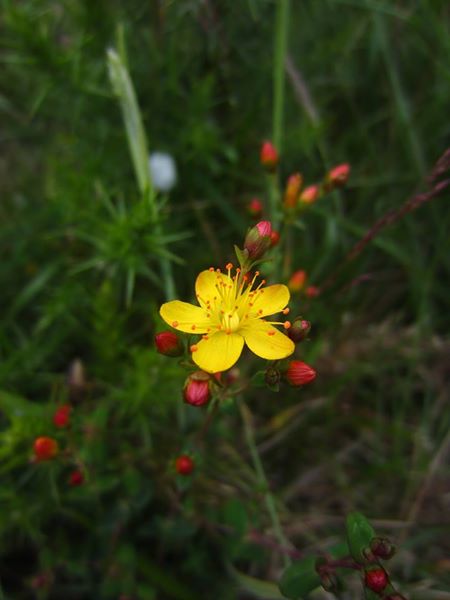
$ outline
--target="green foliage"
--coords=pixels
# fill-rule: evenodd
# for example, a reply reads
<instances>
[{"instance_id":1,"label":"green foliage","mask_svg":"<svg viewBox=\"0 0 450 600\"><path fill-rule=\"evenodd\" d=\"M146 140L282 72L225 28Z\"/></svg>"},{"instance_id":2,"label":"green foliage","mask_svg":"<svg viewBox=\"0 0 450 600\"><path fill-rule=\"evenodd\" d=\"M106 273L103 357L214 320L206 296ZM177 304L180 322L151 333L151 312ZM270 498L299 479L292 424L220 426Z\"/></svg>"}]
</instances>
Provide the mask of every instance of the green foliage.
<instances>
[{"instance_id":1,"label":"green foliage","mask_svg":"<svg viewBox=\"0 0 450 600\"><path fill-rule=\"evenodd\" d=\"M344 262L349 250L379 218L425 187L423 180L448 144L449 52L447 2L328 0L291 3L279 182L300 169L307 184L317 182L332 165L348 160L353 170L348 187L319 201L293 223L290 264L261 263L261 270L277 280L302 267L308 274L308 286L334 281L317 299L293 294L290 316L303 315L314 324L309 340L300 346L301 358L317 366L318 378L311 388L300 390L281 385L277 395L262 385L265 365L242 358L240 380L246 383L259 371L244 395L255 425L255 444L268 478L264 485L252 466L236 402L242 399L238 384L217 411L183 405L182 390L186 372L178 362L156 354L152 336L163 327L157 308L174 292L166 283L172 276L180 300L193 298L195 275L202 269L226 264L252 224L244 210L250 197L259 195L267 207L271 191L257 161L260 142L272 135L274 1L186 2L3 0L0 91L3 153L0 163L0 290L0 472L2 476L0 527L0 597L10 600L160 599L281 597L275 583L283 562L297 550L320 554L330 539L342 539L342 519L353 507L367 513L401 543L393 574L412 598L420 598L422 581L444 595L450 587L445 561L449 537L438 508L444 505L450 411L446 402L449 318L447 281L450 275L448 191L381 232L354 261ZM168 197L149 194L146 149L170 151L178 164L179 184ZM319 584L308 558L290 566L282 590L301 598ZM358 558L372 530L358 513L351 513L348 540L353 558ZM44 434L56 438L62 450L56 461L33 462L33 441ZM189 480L174 474L174 459L184 451L193 455L197 468ZM57 429L51 419L57 406L66 403L73 407L70 428ZM267 506L269 489L288 545L279 543ZM86 380L73 384L69 372L77 358L83 362ZM76 468L86 476L82 486L71 486L68 479ZM212 421L200 436L206 418Z\"/></svg>"},{"instance_id":2,"label":"green foliage","mask_svg":"<svg viewBox=\"0 0 450 600\"><path fill-rule=\"evenodd\" d=\"M320 578L316 571L315 566L316 559L313 557L309 557L300 561L296 561L284 572L279 584L280 590L284 596L292 600L300 600L307 597L312 591L320 585Z\"/></svg>"},{"instance_id":3,"label":"green foliage","mask_svg":"<svg viewBox=\"0 0 450 600\"><path fill-rule=\"evenodd\" d=\"M346 526L346 534L348 546L353 559L359 563L364 563L367 559L366 551L370 548L370 542L375 536L375 531L366 518L361 513L354 512L347 515Z\"/></svg>"}]
</instances>

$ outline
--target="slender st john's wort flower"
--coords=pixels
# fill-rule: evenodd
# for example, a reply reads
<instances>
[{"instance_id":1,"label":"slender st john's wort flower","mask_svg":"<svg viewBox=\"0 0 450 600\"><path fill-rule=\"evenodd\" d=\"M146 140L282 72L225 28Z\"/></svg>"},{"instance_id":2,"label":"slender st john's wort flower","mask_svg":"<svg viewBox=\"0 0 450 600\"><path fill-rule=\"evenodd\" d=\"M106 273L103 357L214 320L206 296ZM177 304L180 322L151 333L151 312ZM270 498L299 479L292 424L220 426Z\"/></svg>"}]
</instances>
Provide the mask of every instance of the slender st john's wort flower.
<instances>
[{"instance_id":1,"label":"slender st john's wort flower","mask_svg":"<svg viewBox=\"0 0 450 600\"><path fill-rule=\"evenodd\" d=\"M258 271L252 279L236 268L236 274L232 275L233 266L229 263L226 267L228 274L212 269L203 271L198 275L195 286L196 296L200 307L176 300L163 304L160 310L161 317L171 326L180 331L193 334L202 334L202 339L191 347L193 361L204 371L212 373L227 370L237 362L241 353L245 342L252 352L262 358L269 360L282 359L292 354L295 348L294 342L272 325L284 325L285 330L290 327L290 322L266 321L264 317L280 312L286 315L289 310L287 306L290 296L288 288L280 284L264 287L264 280L255 287Z\"/></svg>"}]
</instances>

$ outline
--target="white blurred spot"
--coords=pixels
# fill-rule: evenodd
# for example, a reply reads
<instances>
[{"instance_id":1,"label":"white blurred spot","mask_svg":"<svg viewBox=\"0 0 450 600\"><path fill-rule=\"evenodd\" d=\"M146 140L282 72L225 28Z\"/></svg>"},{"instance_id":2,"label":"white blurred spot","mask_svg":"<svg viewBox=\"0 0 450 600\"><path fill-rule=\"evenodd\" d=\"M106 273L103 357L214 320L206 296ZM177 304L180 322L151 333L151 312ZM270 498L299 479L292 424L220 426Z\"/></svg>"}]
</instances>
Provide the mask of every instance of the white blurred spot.
<instances>
[{"instance_id":1,"label":"white blurred spot","mask_svg":"<svg viewBox=\"0 0 450 600\"><path fill-rule=\"evenodd\" d=\"M167 192L171 190L175 185L177 181L177 173L175 161L171 155L161 152L153 152L149 158L149 169L154 188L160 191Z\"/></svg>"}]
</instances>

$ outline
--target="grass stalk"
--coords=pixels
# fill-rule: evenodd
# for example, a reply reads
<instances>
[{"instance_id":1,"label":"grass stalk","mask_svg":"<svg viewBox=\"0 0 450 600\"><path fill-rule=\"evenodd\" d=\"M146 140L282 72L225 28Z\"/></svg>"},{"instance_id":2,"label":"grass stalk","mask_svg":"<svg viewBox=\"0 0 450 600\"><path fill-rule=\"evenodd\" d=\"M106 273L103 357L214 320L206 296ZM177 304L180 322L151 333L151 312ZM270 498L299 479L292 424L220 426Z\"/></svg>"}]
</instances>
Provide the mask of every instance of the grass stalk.
<instances>
[{"instance_id":1,"label":"grass stalk","mask_svg":"<svg viewBox=\"0 0 450 600\"><path fill-rule=\"evenodd\" d=\"M284 114L285 60L287 48L289 17L289 0L278 0L276 7L274 47L273 80L273 106L272 129L272 141L280 154L282 150L283 118ZM279 202L279 195L277 177L271 174L268 181L269 211L270 220L275 229L278 228L280 217L278 206Z\"/></svg>"},{"instance_id":2,"label":"grass stalk","mask_svg":"<svg viewBox=\"0 0 450 600\"><path fill-rule=\"evenodd\" d=\"M284 113L284 100L285 70L284 66L287 49L289 18L289 0L277 0L276 9L274 52L273 83L273 143L281 154L282 146L283 119Z\"/></svg>"},{"instance_id":3,"label":"grass stalk","mask_svg":"<svg viewBox=\"0 0 450 600\"><path fill-rule=\"evenodd\" d=\"M284 534L281 525L274 498L270 489L262 462L257 449L252 422L251 413L243 401L240 401L239 407L244 427L245 438L250 452L255 470L260 486L264 493L264 499L269 516L271 520L275 535L279 543L282 548L289 548L289 543ZM283 553L284 566L287 567L291 562L290 557Z\"/></svg>"},{"instance_id":4,"label":"grass stalk","mask_svg":"<svg viewBox=\"0 0 450 600\"><path fill-rule=\"evenodd\" d=\"M122 41L120 54L110 47L107 52L107 59L109 75L112 86L120 104L137 183L141 196L148 204L154 226L155 234L160 240L163 234L163 230L158 209L157 194L151 179L148 163L149 154L147 140L137 99L129 73L124 60L124 45ZM176 295L171 262L166 256L160 256L159 261L161 275L164 287L166 300L173 299Z\"/></svg>"}]
</instances>

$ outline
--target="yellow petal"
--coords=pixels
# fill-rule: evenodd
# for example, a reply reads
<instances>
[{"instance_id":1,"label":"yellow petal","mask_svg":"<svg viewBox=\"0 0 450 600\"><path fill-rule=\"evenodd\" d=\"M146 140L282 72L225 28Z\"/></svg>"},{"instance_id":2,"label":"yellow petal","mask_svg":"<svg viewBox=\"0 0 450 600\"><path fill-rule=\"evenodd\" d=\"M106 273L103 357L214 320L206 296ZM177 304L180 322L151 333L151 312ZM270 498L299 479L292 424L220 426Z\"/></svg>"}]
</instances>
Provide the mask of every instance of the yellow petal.
<instances>
[{"instance_id":1,"label":"yellow petal","mask_svg":"<svg viewBox=\"0 0 450 600\"><path fill-rule=\"evenodd\" d=\"M245 341L241 335L234 333L228 334L222 331L218 331L213 334L207 339L203 339L196 344L197 350L191 353L193 361L203 370L212 373L223 371L228 369L236 363L240 356Z\"/></svg>"},{"instance_id":2,"label":"yellow petal","mask_svg":"<svg viewBox=\"0 0 450 600\"><path fill-rule=\"evenodd\" d=\"M245 342L253 353L262 358L269 360L275 360L284 358L290 355L294 352L295 346L291 339L286 335L274 327L263 320L255 319L248 322L245 327L239 331L244 336Z\"/></svg>"},{"instance_id":3,"label":"yellow petal","mask_svg":"<svg viewBox=\"0 0 450 600\"><path fill-rule=\"evenodd\" d=\"M257 314L259 310L263 311L257 316L261 317L278 313L286 307L290 298L290 292L286 285L277 284L262 288L258 291L254 301L252 301L253 305L251 308L251 312Z\"/></svg>"},{"instance_id":4,"label":"yellow petal","mask_svg":"<svg viewBox=\"0 0 450 600\"><path fill-rule=\"evenodd\" d=\"M160 315L169 325L179 331L190 333L203 334L207 332L210 327L210 320L206 317L207 313L203 308L181 301L175 300L162 305L160 309Z\"/></svg>"},{"instance_id":5,"label":"yellow petal","mask_svg":"<svg viewBox=\"0 0 450 600\"><path fill-rule=\"evenodd\" d=\"M217 287L219 281L224 281L227 277L221 273L214 271L205 270L200 273L196 279L195 288L197 299L201 306L205 306L208 301L213 302L214 297L218 297L219 295Z\"/></svg>"}]
</instances>

